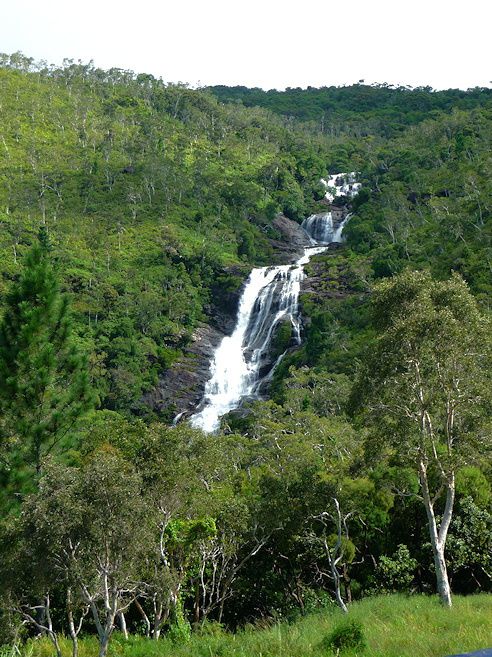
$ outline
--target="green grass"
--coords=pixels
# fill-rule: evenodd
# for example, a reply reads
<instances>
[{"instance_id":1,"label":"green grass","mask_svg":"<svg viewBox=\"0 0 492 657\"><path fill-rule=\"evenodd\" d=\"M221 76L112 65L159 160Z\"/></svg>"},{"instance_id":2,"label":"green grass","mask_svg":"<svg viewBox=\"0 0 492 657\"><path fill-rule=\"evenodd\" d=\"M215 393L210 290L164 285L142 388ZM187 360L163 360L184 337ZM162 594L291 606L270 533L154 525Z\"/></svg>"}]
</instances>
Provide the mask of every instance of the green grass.
<instances>
[{"instance_id":1,"label":"green grass","mask_svg":"<svg viewBox=\"0 0 492 657\"><path fill-rule=\"evenodd\" d=\"M349 616L362 624L367 645L363 651L349 651L340 653L347 657L442 657L492 646L492 595L455 596L453 608L449 610L442 607L436 598L425 596L383 596L365 599L352 605ZM110 657L321 657L335 654L322 648L322 640L345 618L337 609L330 609L307 616L292 624L278 624L268 628L249 627L235 634L221 633L214 635L194 635L188 644L176 645L165 639L154 642L135 636L126 641L118 634L114 635L109 653ZM28 643L23 655L34 657L52 657L54 651L46 640ZM93 636L81 640L80 657L97 657L97 643ZM70 641L63 639L63 656L71 654Z\"/></svg>"}]
</instances>

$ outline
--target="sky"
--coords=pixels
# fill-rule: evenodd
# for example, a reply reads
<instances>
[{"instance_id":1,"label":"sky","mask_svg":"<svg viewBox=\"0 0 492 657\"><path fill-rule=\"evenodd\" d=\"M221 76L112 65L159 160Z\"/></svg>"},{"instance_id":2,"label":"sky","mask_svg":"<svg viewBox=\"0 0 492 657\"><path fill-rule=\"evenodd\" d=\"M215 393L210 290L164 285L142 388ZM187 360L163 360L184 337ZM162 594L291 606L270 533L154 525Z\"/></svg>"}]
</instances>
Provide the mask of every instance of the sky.
<instances>
[{"instance_id":1,"label":"sky","mask_svg":"<svg viewBox=\"0 0 492 657\"><path fill-rule=\"evenodd\" d=\"M115 67L153 74L169 82L186 82L194 86L218 84L256 86L266 89L274 88L341 85L359 81L434 87L438 89L457 87L492 86L491 36L492 2L487 0L245 0L83 0L0 0L0 51L10 53L21 51L28 56L59 65L65 57L90 62L101 68Z\"/></svg>"}]
</instances>

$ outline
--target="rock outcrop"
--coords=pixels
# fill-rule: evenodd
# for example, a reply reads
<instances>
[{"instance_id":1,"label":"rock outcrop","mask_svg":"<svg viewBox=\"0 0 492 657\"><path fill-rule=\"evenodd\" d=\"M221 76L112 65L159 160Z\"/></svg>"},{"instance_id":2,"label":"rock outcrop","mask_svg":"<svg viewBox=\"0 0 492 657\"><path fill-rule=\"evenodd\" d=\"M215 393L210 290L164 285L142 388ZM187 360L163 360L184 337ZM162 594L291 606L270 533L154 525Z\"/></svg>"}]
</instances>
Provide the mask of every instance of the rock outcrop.
<instances>
[{"instance_id":1,"label":"rock outcrop","mask_svg":"<svg viewBox=\"0 0 492 657\"><path fill-rule=\"evenodd\" d=\"M304 248L311 245L310 238L299 224L280 213L273 221L272 224L279 234L279 239L271 239L270 241L275 253L275 261L271 264L288 264L294 262L303 255Z\"/></svg>"},{"instance_id":2,"label":"rock outcrop","mask_svg":"<svg viewBox=\"0 0 492 657\"><path fill-rule=\"evenodd\" d=\"M210 365L214 351L225 335L230 335L234 328L243 285L250 269L237 266L224 269L223 275L212 290L213 302L204 309L209 320L199 324L193 332L191 339L182 356L173 363L171 367L161 373L158 384L146 394L142 401L164 419L171 421L176 414L185 416L196 409L203 397L205 385L210 375Z\"/></svg>"},{"instance_id":3,"label":"rock outcrop","mask_svg":"<svg viewBox=\"0 0 492 657\"><path fill-rule=\"evenodd\" d=\"M244 284L249 274L249 267L239 265L224 269L211 291L212 303L204 308L208 321L197 326L193 333L192 338L182 357L175 361L170 368L161 373L158 383L154 389L146 394L143 401L165 420L170 421L177 415L185 417L195 412L203 398L206 383L210 376L210 364L215 350L225 335L231 335L236 324L238 307ZM312 245L310 238L300 225L284 215L278 215L272 223L278 234L279 238L270 240L275 255L273 264L286 264L293 263L303 255L305 247ZM322 272L315 263L302 283L302 292L319 293L325 284ZM262 364L265 371L269 371L278 356L274 348ZM279 345L282 351L289 348L289 337L280 332L286 344ZM339 245L333 244L328 248L335 249ZM342 215L336 219L340 221L346 215ZM338 296L338 292L332 291L334 297Z\"/></svg>"},{"instance_id":4,"label":"rock outcrop","mask_svg":"<svg viewBox=\"0 0 492 657\"><path fill-rule=\"evenodd\" d=\"M198 326L193 333L191 342L183 356L173 363L171 367L162 373L157 386L144 397L144 401L151 409L170 421L175 414L191 412L198 406L203 396L205 383L209 377L210 363L215 349L224 336L223 332L208 324L203 323Z\"/></svg>"}]
</instances>

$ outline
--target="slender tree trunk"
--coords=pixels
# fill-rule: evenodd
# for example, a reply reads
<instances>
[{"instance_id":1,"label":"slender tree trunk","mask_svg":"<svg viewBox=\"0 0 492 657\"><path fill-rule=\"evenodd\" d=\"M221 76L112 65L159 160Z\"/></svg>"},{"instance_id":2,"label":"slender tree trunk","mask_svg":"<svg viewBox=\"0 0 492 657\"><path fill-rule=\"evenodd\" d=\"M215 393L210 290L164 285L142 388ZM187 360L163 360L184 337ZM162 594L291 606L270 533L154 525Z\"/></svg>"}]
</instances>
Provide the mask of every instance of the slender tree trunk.
<instances>
[{"instance_id":1,"label":"slender tree trunk","mask_svg":"<svg viewBox=\"0 0 492 657\"><path fill-rule=\"evenodd\" d=\"M194 611L194 625L198 625L200 618L200 595L199 582L197 581L195 589Z\"/></svg>"},{"instance_id":2,"label":"slender tree trunk","mask_svg":"<svg viewBox=\"0 0 492 657\"><path fill-rule=\"evenodd\" d=\"M62 655L58 640L56 633L52 632L49 632L50 636L53 643L56 651L57 657L62 657Z\"/></svg>"},{"instance_id":3,"label":"slender tree trunk","mask_svg":"<svg viewBox=\"0 0 492 657\"><path fill-rule=\"evenodd\" d=\"M72 641L72 657L78 657L78 638L76 629L72 609L72 593L71 588L68 588L67 593L67 614L69 629L70 636Z\"/></svg>"},{"instance_id":4,"label":"slender tree trunk","mask_svg":"<svg viewBox=\"0 0 492 657\"><path fill-rule=\"evenodd\" d=\"M123 633L125 639L128 640L128 632L124 612L119 612L118 617L120 625L121 632Z\"/></svg>"},{"instance_id":5,"label":"slender tree trunk","mask_svg":"<svg viewBox=\"0 0 492 657\"><path fill-rule=\"evenodd\" d=\"M331 571L334 582L334 587L335 597L338 605L344 613L348 613L348 609L341 595L340 576L334 560L335 559L330 559L330 563Z\"/></svg>"},{"instance_id":6,"label":"slender tree trunk","mask_svg":"<svg viewBox=\"0 0 492 657\"><path fill-rule=\"evenodd\" d=\"M47 594L45 599L44 610L45 616L47 623L48 629L48 633L54 645L56 651L57 657L62 657L61 649L59 645L57 633L53 630L53 626L51 614L51 601L50 596L51 595Z\"/></svg>"},{"instance_id":7,"label":"slender tree trunk","mask_svg":"<svg viewBox=\"0 0 492 657\"><path fill-rule=\"evenodd\" d=\"M71 636L72 640L72 657L78 657L78 639L77 635L73 635Z\"/></svg>"},{"instance_id":8,"label":"slender tree trunk","mask_svg":"<svg viewBox=\"0 0 492 657\"><path fill-rule=\"evenodd\" d=\"M436 574L436 580L437 590L442 603L448 607L452 607L451 591L447 571L447 567L445 557L445 547L448 529L451 522L455 491L454 476L452 476L446 488L446 502L444 514L441 523L441 527L438 529L435 515L433 502L430 495L427 474L427 469L425 463L421 460L419 463L419 473L424 505L427 514L430 538L434 559Z\"/></svg>"},{"instance_id":9,"label":"slender tree trunk","mask_svg":"<svg viewBox=\"0 0 492 657\"><path fill-rule=\"evenodd\" d=\"M441 601L446 606L451 608L452 605L451 591L447 572L447 568L444 553L444 545L439 541L435 547L433 543L433 547L437 584L437 588Z\"/></svg>"},{"instance_id":10,"label":"slender tree trunk","mask_svg":"<svg viewBox=\"0 0 492 657\"><path fill-rule=\"evenodd\" d=\"M109 644L109 635L106 633L101 637L100 638L99 657L106 657Z\"/></svg>"},{"instance_id":11,"label":"slender tree trunk","mask_svg":"<svg viewBox=\"0 0 492 657\"><path fill-rule=\"evenodd\" d=\"M225 596L224 596L221 601L219 610L218 621L220 623L222 622L223 614L224 613L225 601L226 600Z\"/></svg>"},{"instance_id":12,"label":"slender tree trunk","mask_svg":"<svg viewBox=\"0 0 492 657\"><path fill-rule=\"evenodd\" d=\"M152 637L153 640L158 640L160 637L162 627L167 619L169 615L169 607L164 608L164 604L160 603L159 604L154 614L153 622Z\"/></svg>"},{"instance_id":13,"label":"slender tree trunk","mask_svg":"<svg viewBox=\"0 0 492 657\"><path fill-rule=\"evenodd\" d=\"M345 591L345 595L348 604L351 604L352 600L351 581L351 579L348 573L347 565L345 564L344 563L343 570L343 575Z\"/></svg>"},{"instance_id":14,"label":"slender tree trunk","mask_svg":"<svg viewBox=\"0 0 492 657\"><path fill-rule=\"evenodd\" d=\"M145 611L139 601L136 598L135 603L135 604L142 617L146 629L145 634L147 638L150 638L151 628L151 624L149 619Z\"/></svg>"}]
</instances>

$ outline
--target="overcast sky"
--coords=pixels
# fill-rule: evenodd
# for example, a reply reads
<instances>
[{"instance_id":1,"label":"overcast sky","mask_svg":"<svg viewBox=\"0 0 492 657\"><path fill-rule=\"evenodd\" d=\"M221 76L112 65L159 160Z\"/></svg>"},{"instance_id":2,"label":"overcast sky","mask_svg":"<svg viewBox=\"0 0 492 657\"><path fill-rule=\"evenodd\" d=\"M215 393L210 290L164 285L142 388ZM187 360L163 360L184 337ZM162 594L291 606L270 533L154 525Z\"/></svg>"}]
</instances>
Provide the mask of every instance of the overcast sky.
<instances>
[{"instance_id":1,"label":"overcast sky","mask_svg":"<svg viewBox=\"0 0 492 657\"><path fill-rule=\"evenodd\" d=\"M348 84L363 79L368 83L385 82L392 84L429 85L435 88L492 86L491 28L492 0L295 0L131 0L0 0L0 51L11 53L20 50L26 55L58 64L66 57L86 61L92 60L101 68L119 67L161 76L165 81L181 81L193 84L236 84L274 88Z\"/></svg>"}]
</instances>

